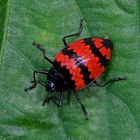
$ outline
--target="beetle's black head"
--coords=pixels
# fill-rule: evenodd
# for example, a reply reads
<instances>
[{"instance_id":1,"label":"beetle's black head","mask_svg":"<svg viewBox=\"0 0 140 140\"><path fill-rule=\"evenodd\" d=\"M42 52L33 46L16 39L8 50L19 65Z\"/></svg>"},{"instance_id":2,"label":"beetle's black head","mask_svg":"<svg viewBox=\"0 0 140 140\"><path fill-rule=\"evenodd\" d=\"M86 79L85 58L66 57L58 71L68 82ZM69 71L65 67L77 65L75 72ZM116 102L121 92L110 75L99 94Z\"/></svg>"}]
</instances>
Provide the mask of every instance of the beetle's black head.
<instances>
[{"instance_id":1,"label":"beetle's black head","mask_svg":"<svg viewBox=\"0 0 140 140\"><path fill-rule=\"evenodd\" d=\"M49 92L55 92L53 91L61 92L65 91L67 89L67 85L65 81L64 80L63 76L59 73L58 73L54 67L51 67L51 68L48 73L47 76L46 86L46 90Z\"/></svg>"}]
</instances>

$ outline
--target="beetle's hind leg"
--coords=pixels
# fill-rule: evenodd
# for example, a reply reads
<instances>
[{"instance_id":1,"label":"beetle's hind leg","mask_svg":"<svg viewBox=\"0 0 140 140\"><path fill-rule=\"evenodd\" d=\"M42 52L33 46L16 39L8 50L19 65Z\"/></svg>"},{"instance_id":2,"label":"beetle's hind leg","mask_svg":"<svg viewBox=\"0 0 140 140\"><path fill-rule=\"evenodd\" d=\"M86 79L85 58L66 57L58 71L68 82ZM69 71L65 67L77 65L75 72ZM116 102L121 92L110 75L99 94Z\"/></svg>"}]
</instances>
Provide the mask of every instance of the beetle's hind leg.
<instances>
[{"instance_id":1,"label":"beetle's hind leg","mask_svg":"<svg viewBox=\"0 0 140 140\"><path fill-rule=\"evenodd\" d=\"M80 22L80 24L79 31L76 33L69 35L68 35L64 37L63 37L62 41L63 41L65 47L69 46L68 45L66 41L66 38L80 35L82 33L83 29L83 18Z\"/></svg>"},{"instance_id":2,"label":"beetle's hind leg","mask_svg":"<svg viewBox=\"0 0 140 140\"><path fill-rule=\"evenodd\" d=\"M94 84L99 87L103 87L111 83L113 83L119 81L126 80L126 78L124 77L116 77L114 78L113 78L102 84L97 82L98 81L93 81Z\"/></svg>"}]
</instances>

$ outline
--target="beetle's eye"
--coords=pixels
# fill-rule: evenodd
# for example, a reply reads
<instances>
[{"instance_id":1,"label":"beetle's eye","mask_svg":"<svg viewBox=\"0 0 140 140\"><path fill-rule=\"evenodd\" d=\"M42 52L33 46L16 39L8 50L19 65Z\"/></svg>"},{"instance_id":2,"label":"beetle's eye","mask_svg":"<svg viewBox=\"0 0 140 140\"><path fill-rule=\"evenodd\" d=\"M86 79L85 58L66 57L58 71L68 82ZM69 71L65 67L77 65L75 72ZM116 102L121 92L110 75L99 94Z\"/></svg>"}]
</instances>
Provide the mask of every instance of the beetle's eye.
<instances>
[{"instance_id":1,"label":"beetle's eye","mask_svg":"<svg viewBox=\"0 0 140 140\"><path fill-rule=\"evenodd\" d=\"M56 91L55 90L55 86L53 82L51 81L47 81L46 83L46 87L47 91L52 92Z\"/></svg>"}]
</instances>

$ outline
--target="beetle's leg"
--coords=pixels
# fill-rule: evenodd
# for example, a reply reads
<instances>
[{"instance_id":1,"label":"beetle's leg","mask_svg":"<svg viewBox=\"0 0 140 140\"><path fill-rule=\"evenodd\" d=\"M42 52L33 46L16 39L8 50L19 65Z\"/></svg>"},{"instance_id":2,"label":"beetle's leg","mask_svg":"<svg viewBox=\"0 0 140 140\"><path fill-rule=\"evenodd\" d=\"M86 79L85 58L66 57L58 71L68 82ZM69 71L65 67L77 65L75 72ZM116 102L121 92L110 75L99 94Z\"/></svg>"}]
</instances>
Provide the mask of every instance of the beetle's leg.
<instances>
[{"instance_id":1,"label":"beetle's leg","mask_svg":"<svg viewBox=\"0 0 140 140\"><path fill-rule=\"evenodd\" d=\"M50 99L49 98L49 92L46 97L43 101L42 106L44 106L44 105L49 103Z\"/></svg>"},{"instance_id":2,"label":"beetle's leg","mask_svg":"<svg viewBox=\"0 0 140 140\"><path fill-rule=\"evenodd\" d=\"M64 97L64 92L61 92L60 95L59 106L62 106Z\"/></svg>"},{"instance_id":3,"label":"beetle's leg","mask_svg":"<svg viewBox=\"0 0 140 140\"><path fill-rule=\"evenodd\" d=\"M68 91L67 94L67 102L70 106L71 96L72 95L71 91Z\"/></svg>"},{"instance_id":4,"label":"beetle's leg","mask_svg":"<svg viewBox=\"0 0 140 140\"><path fill-rule=\"evenodd\" d=\"M35 88L38 82L36 80L36 75L37 73L47 75L48 73L48 71L46 70L41 70L39 71L34 71L33 74L33 81L31 81L32 83L32 85L27 88L25 88L25 91L31 90L31 89Z\"/></svg>"},{"instance_id":5,"label":"beetle's leg","mask_svg":"<svg viewBox=\"0 0 140 140\"><path fill-rule=\"evenodd\" d=\"M47 97L49 96L47 96L43 102L42 105L43 107L46 103L47 105L50 101L51 99L54 103L54 104L58 106L58 107L62 106L64 97L64 92L61 92L60 95L59 104L56 100L58 99L54 96Z\"/></svg>"},{"instance_id":6,"label":"beetle's leg","mask_svg":"<svg viewBox=\"0 0 140 140\"><path fill-rule=\"evenodd\" d=\"M53 64L53 60L52 62L45 54L46 54L46 51L42 45L41 47L41 45L34 42L31 44L33 45L39 49L43 54L43 56L49 63Z\"/></svg>"},{"instance_id":7,"label":"beetle's leg","mask_svg":"<svg viewBox=\"0 0 140 140\"><path fill-rule=\"evenodd\" d=\"M79 97L76 91L74 89L73 91L75 96L78 102L81 106L81 108L84 114L85 119L88 120L88 114L84 106L81 102Z\"/></svg>"},{"instance_id":8,"label":"beetle's leg","mask_svg":"<svg viewBox=\"0 0 140 140\"><path fill-rule=\"evenodd\" d=\"M124 80L126 80L126 78L122 77L116 77L112 79L111 79L106 82L102 84L98 83L97 81L93 81L94 84L99 87L103 87L107 85L108 84L119 81Z\"/></svg>"},{"instance_id":9,"label":"beetle's leg","mask_svg":"<svg viewBox=\"0 0 140 140\"><path fill-rule=\"evenodd\" d=\"M49 96L49 92L46 98L45 98L42 104L43 107L45 104L49 104L50 101L54 99L58 100L57 99L55 96Z\"/></svg>"},{"instance_id":10,"label":"beetle's leg","mask_svg":"<svg viewBox=\"0 0 140 140\"><path fill-rule=\"evenodd\" d=\"M69 37L76 36L80 35L83 29L83 20L81 20L80 23L79 31L76 33L69 35L68 35L64 37L63 37L62 41L63 41L65 47L67 47L68 44L67 43L65 39Z\"/></svg>"}]
</instances>

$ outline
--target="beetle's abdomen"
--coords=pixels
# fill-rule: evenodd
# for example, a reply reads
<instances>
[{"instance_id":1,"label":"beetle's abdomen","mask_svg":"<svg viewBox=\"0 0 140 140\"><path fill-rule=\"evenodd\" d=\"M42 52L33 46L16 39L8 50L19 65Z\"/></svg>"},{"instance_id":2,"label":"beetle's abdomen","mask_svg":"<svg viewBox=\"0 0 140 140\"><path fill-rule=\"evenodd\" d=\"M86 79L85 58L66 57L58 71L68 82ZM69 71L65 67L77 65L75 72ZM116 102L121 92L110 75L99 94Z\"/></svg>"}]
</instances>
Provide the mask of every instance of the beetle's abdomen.
<instances>
[{"instance_id":1,"label":"beetle's abdomen","mask_svg":"<svg viewBox=\"0 0 140 140\"><path fill-rule=\"evenodd\" d=\"M59 69L62 73L64 76L64 77L70 88L78 90L83 88L89 84L94 80L98 78L104 71L111 57L111 51L112 45L111 41L107 39L97 38L88 38L80 40L79 40L68 45L69 46L63 49L55 56L54 60L55 64L59 65Z\"/></svg>"}]
</instances>

